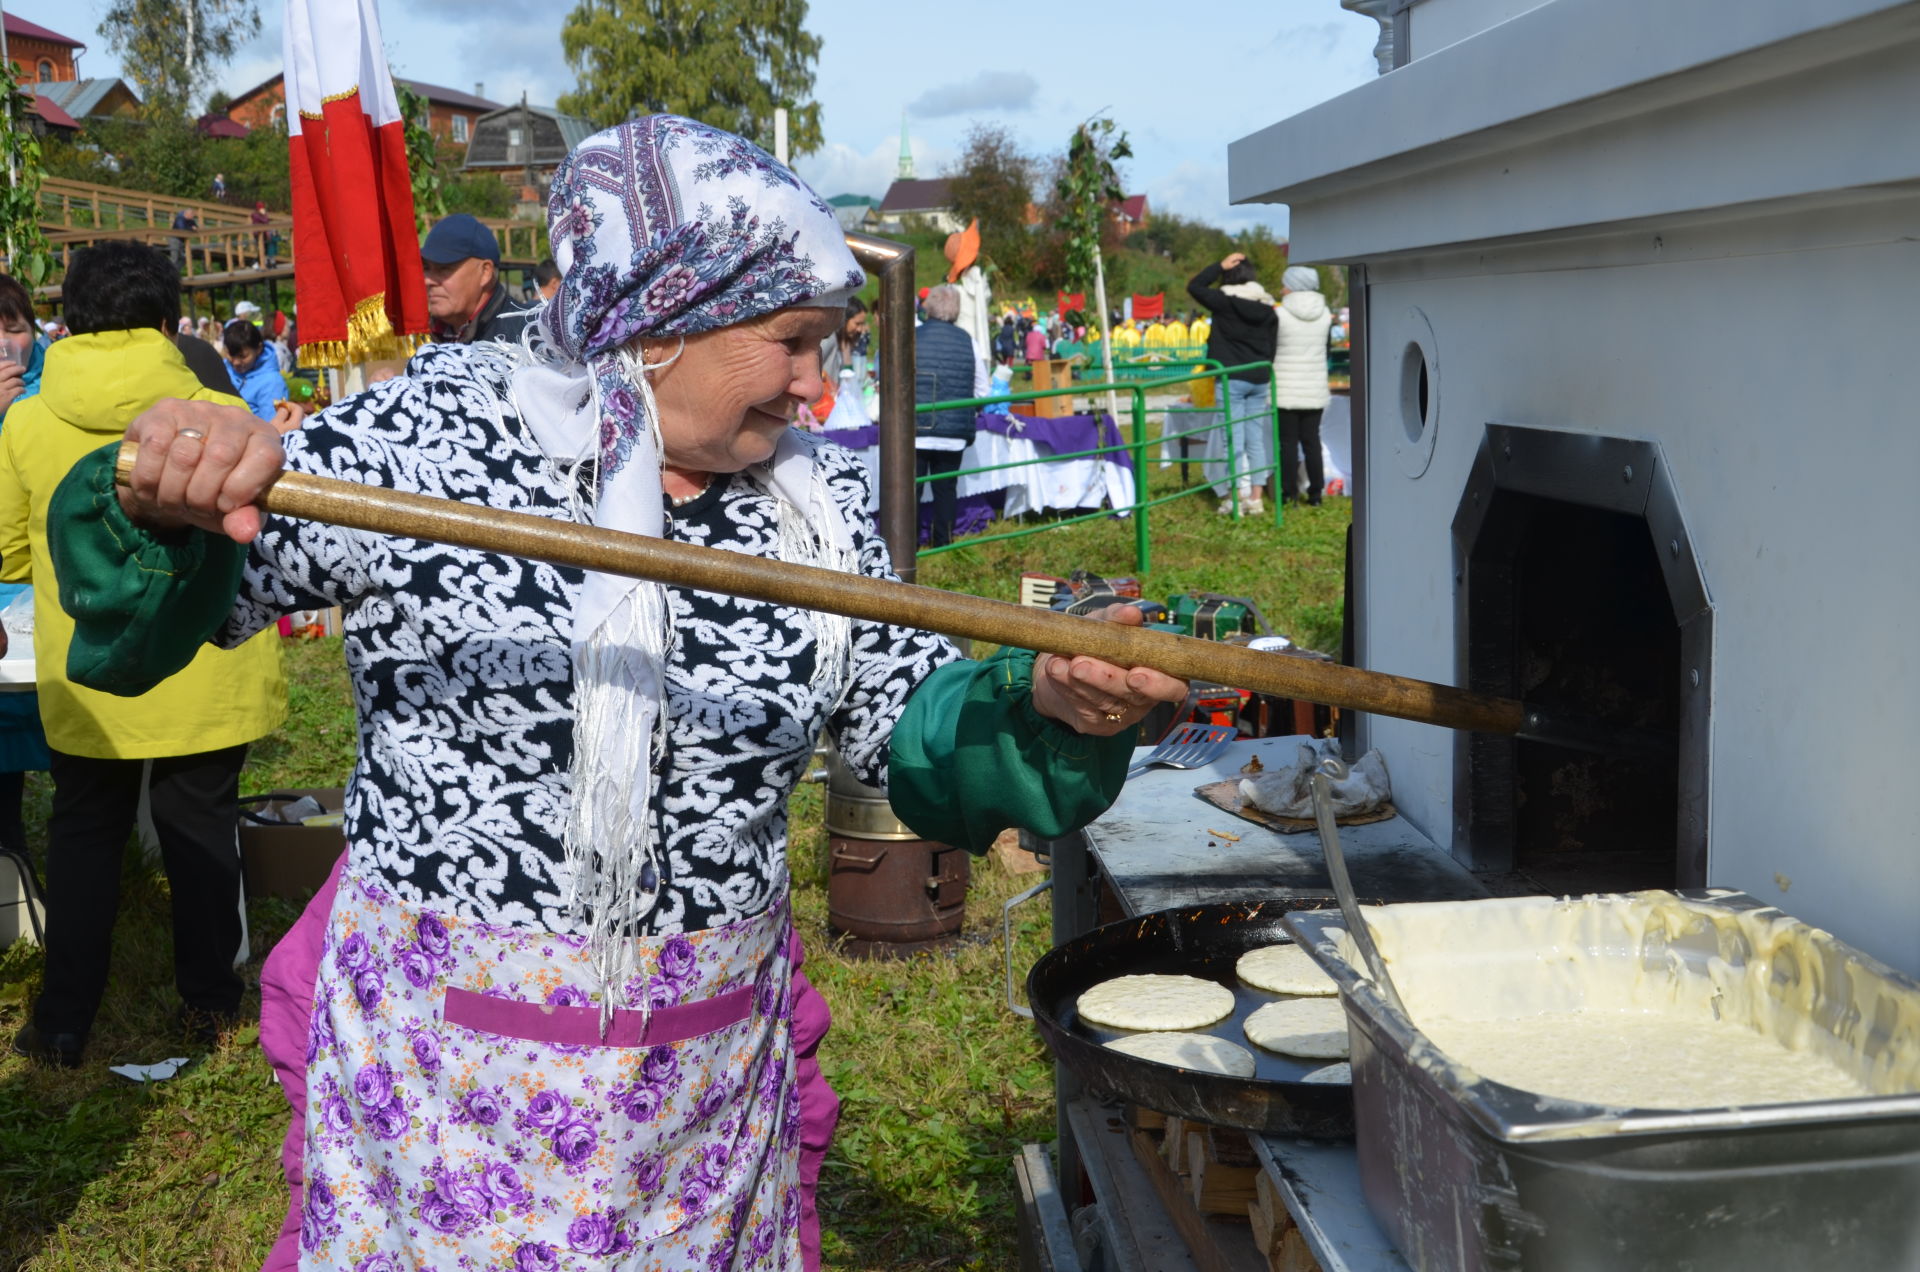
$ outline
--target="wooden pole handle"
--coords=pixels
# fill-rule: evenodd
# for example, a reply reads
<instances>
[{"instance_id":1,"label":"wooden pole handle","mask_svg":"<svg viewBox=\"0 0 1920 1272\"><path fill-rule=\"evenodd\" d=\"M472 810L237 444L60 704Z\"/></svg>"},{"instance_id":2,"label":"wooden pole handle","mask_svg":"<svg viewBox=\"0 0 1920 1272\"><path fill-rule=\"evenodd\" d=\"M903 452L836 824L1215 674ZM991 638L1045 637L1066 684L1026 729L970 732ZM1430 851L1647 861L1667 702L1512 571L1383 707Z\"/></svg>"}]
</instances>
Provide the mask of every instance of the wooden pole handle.
<instances>
[{"instance_id":1,"label":"wooden pole handle","mask_svg":"<svg viewBox=\"0 0 1920 1272\"><path fill-rule=\"evenodd\" d=\"M306 474L283 473L259 502L267 512L399 537L406 537L914 628L1065 656L1088 655L1122 667L1149 667L1170 675L1457 729L1514 735L1526 722L1523 703L1415 679L1128 626L927 587L813 567ZM123 484L130 474L137 444L123 442L115 470Z\"/></svg>"}]
</instances>

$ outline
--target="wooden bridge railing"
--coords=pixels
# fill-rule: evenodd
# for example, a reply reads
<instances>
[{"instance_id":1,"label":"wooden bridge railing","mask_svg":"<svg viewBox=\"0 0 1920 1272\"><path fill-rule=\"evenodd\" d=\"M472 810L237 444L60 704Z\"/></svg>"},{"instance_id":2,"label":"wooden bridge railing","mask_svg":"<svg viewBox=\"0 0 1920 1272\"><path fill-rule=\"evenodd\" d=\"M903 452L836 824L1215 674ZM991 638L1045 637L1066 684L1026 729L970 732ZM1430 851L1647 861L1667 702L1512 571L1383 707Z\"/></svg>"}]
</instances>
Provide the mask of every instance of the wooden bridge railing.
<instances>
[{"instance_id":1,"label":"wooden bridge railing","mask_svg":"<svg viewBox=\"0 0 1920 1272\"><path fill-rule=\"evenodd\" d=\"M42 222L47 228L105 230L140 228L166 228L176 212L184 208L193 211L203 230L248 225L251 209L240 205L201 200L170 197L162 194L49 176L43 179L40 194Z\"/></svg>"},{"instance_id":2,"label":"wooden bridge railing","mask_svg":"<svg viewBox=\"0 0 1920 1272\"><path fill-rule=\"evenodd\" d=\"M291 218L278 217L265 224L184 232L161 228L55 231L46 236L64 271L70 264L74 250L106 241L135 241L157 246L173 258L189 284L196 275L236 272L265 265L268 236L278 235L279 241L273 253L276 265L283 269L293 266Z\"/></svg>"}]
</instances>

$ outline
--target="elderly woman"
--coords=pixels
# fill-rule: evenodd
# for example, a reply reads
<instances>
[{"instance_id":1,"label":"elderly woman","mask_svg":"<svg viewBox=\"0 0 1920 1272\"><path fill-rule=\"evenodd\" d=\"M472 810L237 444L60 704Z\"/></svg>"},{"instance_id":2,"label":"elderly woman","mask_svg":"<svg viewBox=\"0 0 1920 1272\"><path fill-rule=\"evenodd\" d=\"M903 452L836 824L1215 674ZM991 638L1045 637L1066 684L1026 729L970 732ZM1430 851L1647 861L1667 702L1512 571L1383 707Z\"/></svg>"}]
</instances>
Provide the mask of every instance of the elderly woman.
<instances>
[{"instance_id":1,"label":"elderly woman","mask_svg":"<svg viewBox=\"0 0 1920 1272\"><path fill-rule=\"evenodd\" d=\"M837 1109L812 1059L828 1014L802 975L789 912L784 810L821 729L920 833L980 850L1009 823L1056 835L1102 812L1123 781L1132 724L1185 686L1153 671L1011 651L975 664L932 634L264 515L251 503L283 467L787 560L888 576L859 461L788 428L796 407L820 394L819 351L863 278L826 206L786 169L747 142L685 119L654 115L589 137L555 174L549 228L562 282L524 346L438 346L416 356L407 375L336 405L284 440L242 411L167 403L129 430L142 448L128 489L115 491L107 451L77 467L64 488L63 593L92 640L75 673L133 692L182 652L159 648L170 630L232 643L290 610L341 604L362 740L347 800L345 865L264 971L262 1039L296 1110L285 1157L296 1200L270 1266L311 1269L814 1268L819 1254L812 1191Z\"/></svg>"},{"instance_id":2,"label":"elderly woman","mask_svg":"<svg viewBox=\"0 0 1920 1272\"><path fill-rule=\"evenodd\" d=\"M934 287L924 301L925 320L914 330L916 403L921 406L985 396L986 390L975 382L980 354L972 338L957 324L962 308L962 291L949 283ZM916 476L930 477L931 519L927 542L938 548L951 542L957 510L957 479L949 475L960 470L963 453L975 438L977 419L975 407L960 407L916 415Z\"/></svg>"}]
</instances>

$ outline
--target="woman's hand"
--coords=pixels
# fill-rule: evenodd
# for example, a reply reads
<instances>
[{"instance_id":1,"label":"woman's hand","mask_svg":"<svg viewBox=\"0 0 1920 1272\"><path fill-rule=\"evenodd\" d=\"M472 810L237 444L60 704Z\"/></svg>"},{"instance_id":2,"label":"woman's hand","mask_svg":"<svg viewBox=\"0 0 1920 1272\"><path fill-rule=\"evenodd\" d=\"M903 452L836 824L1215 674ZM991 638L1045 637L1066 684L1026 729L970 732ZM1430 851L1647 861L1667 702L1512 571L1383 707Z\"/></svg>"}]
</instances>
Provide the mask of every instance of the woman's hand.
<instances>
[{"instance_id":1,"label":"woman's hand","mask_svg":"<svg viewBox=\"0 0 1920 1272\"><path fill-rule=\"evenodd\" d=\"M283 436L299 429L303 425L305 412L301 405L287 400L279 400L274 403L275 413L270 422L277 433Z\"/></svg>"},{"instance_id":2,"label":"woman's hand","mask_svg":"<svg viewBox=\"0 0 1920 1272\"><path fill-rule=\"evenodd\" d=\"M1234 252L1225 257L1219 264L1222 271L1230 270L1247 259L1245 254L1240 252Z\"/></svg>"},{"instance_id":3,"label":"woman's hand","mask_svg":"<svg viewBox=\"0 0 1920 1272\"><path fill-rule=\"evenodd\" d=\"M1159 703L1185 701L1189 683L1145 667L1126 669L1084 655L1072 658L1040 653L1035 660L1032 691L1034 706L1041 714L1087 735L1110 736L1134 727ZM1140 609L1130 605L1113 605L1098 613L1097 619L1138 627L1144 622Z\"/></svg>"},{"instance_id":4,"label":"woman's hand","mask_svg":"<svg viewBox=\"0 0 1920 1272\"><path fill-rule=\"evenodd\" d=\"M9 360L0 360L0 414L24 393L24 369L20 364Z\"/></svg>"},{"instance_id":5,"label":"woman's hand","mask_svg":"<svg viewBox=\"0 0 1920 1272\"><path fill-rule=\"evenodd\" d=\"M140 447L128 484L117 488L123 509L139 524L162 530L195 526L247 544L260 532L262 513L254 504L279 474L285 461L276 428L244 408L169 398L137 416L126 435Z\"/></svg>"}]
</instances>

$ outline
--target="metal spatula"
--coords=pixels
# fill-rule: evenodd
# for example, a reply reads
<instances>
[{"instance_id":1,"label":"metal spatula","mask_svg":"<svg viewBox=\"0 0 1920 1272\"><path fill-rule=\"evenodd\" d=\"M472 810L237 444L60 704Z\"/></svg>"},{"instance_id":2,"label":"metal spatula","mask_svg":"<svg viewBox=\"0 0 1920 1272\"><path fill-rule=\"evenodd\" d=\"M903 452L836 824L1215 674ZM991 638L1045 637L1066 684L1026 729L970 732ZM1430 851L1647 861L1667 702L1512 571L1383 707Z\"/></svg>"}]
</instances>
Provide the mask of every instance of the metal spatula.
<instances>
[{"instance_id":1,"label":"metal spatula","mask_svg":"<svg viewBox=\"0 0 1920 1272\"><path fill-rule=\"evenodd\" d=\"M1237 736L1237 730L1229 726L1210 726L1186 723L1165 738L1139 763L1130 768L1126 776L1130 778L1153 766L1164 766L1185 769L1203 767L1219 757Z\"/></svg>"},{"instance_id":2,"label":"metal spatula","mask_svg":"<svg viewBox=\"0 0 1920 1272\"><path fill-rule=\"evenodd\" d=\"M1345 921L1377 987L1391 1006L1403 1016L1408 1015L1361 913L1339 842L1330 779L1347 777L1348 767L1341 761L1329 756L1309 778L1315 809L1317 827L1328 869Z\"/></svg>"}]
</instances>

